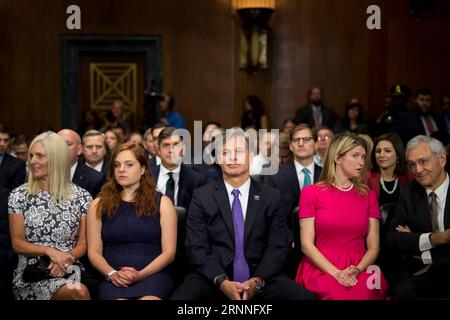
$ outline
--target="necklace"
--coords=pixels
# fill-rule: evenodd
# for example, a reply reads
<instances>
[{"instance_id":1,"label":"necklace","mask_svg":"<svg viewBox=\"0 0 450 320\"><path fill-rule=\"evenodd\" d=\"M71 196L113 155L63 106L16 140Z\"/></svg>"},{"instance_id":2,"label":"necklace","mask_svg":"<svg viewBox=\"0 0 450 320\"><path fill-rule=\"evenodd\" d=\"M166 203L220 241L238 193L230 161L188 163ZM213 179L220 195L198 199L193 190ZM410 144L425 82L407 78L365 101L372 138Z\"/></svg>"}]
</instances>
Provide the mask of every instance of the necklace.
<instances>
[{"instance_id":1,"label":"necklace","mask_svg":"<svg viewBox=\"0 0 450 320\"><path fill-rule=\"evenodd\" d=\"M331 184L337 189L343 192L349 192L353 187L353 182L349 187L345 188L342 188L338 186L335 183Z\"/></svg>"},{"instance_id":2,"label":"necklace","mask_svg":"<svg viewBox=\"0 0 450 320\"><path fill-rule=\"evenodd\" d=\"M386 193L391 195L392 194L394 193L398 185L398 178L395 179L394 185L392 190L391 191L387 190L386 186L385 185L384 181L380 175L380 183L383 189Z\"/></svg>"}]
</instances>

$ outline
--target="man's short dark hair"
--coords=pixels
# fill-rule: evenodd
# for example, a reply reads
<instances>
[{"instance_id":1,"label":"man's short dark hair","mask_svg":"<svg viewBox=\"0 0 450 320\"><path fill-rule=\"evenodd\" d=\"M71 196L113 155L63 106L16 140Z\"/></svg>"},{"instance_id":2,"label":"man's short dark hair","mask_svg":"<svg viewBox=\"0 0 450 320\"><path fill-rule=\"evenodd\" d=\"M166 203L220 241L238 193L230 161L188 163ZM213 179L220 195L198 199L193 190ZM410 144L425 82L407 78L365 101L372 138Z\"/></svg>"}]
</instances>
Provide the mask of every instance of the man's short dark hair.
<instances>
[{"instance_id":1,"label":"man's short dark hair","mask_svg":"<svg viewBox=\"0 0 450 320\"><path fill-rule=\"evenodd\" d=\"M162 141L173 136L175 131L177 130L176 128L172 127L166 127L159 133L158 138L158 145L160 145ZM180 140L182 140L181 134L180 136Z\"/></svg>"},{"instance_id":2,"label":"man's short dark hair","mask_svg":"<svg viewBox=\"0 0 450 320\"><path fill-rule=\"evenodd\" d=\"M416 91L415 97L416 99L419 95L426 96L430 96L431 98L432 94L431 90L424 88L426 89L421 89Z\"/></svg>"},{"instance_id":3,"label":"man's short dark hair","mask_svg":"<svg viewBox=\"0 0 450 320\"><path fill-rule=\"evenodd\" d=\"M19 135L13 139L12 145L14 146L18 146L22 144L27 144L28 146L28 142L25 135L21 134L22 135Z\"/></svg>"},{"instance_id":4,"label":"man's short dark hair","mask_svg":"<svg viewBox=\"0 0 450 320\"><path fill-rule=\"evenodd\" d=\"M0 133L5 134L10 134L9 130L7 126L1 123L0 124Z\"/></svg>"},{"instance_id":5,"label":"man's short dark hair","mask_svg":"<svg viewBox=\"0 0 450 320\"><path fill-rule=\"evenodd\" d=\"M162 123L156 123L151 129L151 131L152 135L154 131L161 128L165 128L168 126Z\"/></svg>"}]
</instances>

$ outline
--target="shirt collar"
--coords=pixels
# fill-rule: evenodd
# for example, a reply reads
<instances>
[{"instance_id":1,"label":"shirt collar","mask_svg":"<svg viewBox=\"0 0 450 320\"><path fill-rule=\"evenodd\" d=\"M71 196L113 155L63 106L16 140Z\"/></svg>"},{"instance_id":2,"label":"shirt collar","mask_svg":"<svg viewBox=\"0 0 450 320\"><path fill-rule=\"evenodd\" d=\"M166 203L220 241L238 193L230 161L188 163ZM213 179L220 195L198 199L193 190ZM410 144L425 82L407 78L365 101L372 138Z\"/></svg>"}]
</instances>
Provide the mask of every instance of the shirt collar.
<instances>
[{"instance_id":1,"label":"shirt collar","mask_svg":"<svg viewBox=\"0 0 450 320\"><path fill-rule=\"evenodd\" d=\"M70 172L71 176L70 174L71 181L72 180L78 164L78 162L77 162L71 167Z\"/></svg>"},{"instance_id":2,"label":"shirt collar","mask_svg":"<svg viewBox=\"0 0 450 320\"><path fill-rule=\"evenodd\" d=\"M434 192L436 195L439 201L444 201L442 200L446 199L447 192L449 185L450 181L449 180L448 174L446 172L446 178L444 181ZM426 189L427 196L429 196L432 191L431 189Z\"/></svg>"},{"instance_id":3,"label":"shirt collar","mask_svg":"<svg viewBox=\"0 0 450 320\"><path fill-rule=\"evenodd\" d=\"M314 169L314 167L315 163L313 159L312 163L309 166L305 167L300 164L296 161L294 159L295 169L296 167L296 172L298 173L302 172L303 167L308 169L310 173L313 173Z\"/></svg>"},{"instance_id":4,"label":"shirt collar","mask_svg":"<svg viewBox=\"0 0 450 320\"><path fill-rule=\"evenodd\" d=\"M251 183L251 181L250 176L247 181L237 189L238 189L241 195L248 195ZM235 188L233 187L225 181L224 182L227 190L227 194L230 195L231 195L233 190L237 188Z\"/></svg>"},{"instance_id":5,"label":"shirt collar","mask_svg":"<svg viewBox=\"0 0 450 320\"><path fill-rule=\"evenodd\" d=\"M180 164L177 168L172 171L168 170L161 162L160 167L160 172L163 174L167 174L169 172L173 172L175 175L179 175L181 166Z\"/></svg>"}]
</instances>

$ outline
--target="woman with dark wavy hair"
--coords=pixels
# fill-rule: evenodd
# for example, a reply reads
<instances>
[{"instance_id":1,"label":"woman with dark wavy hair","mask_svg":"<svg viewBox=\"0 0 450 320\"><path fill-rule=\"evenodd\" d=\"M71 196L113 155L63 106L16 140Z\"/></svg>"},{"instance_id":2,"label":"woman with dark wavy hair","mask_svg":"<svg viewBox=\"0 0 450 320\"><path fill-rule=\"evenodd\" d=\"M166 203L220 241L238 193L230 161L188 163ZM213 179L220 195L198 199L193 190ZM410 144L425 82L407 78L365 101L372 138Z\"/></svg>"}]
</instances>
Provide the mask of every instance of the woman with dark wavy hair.
<instances>
[{"instance_id":1,"label":"woman with dark wavy hair","mask_svg":"<svg viewBox=\"0 0 450 320\"><path fill-rule=\"evenodd\" d=\"M406 183L414 178L408 172L406 167L405 150L402 142L399 136L394 133L389 133L380 136L375 140L372 152L372 168L367 183L370 188L375 191L380 205L392 203L396 203L400 195L400 185Z\"/></svg>"},{"instance_id":2,"label":"woman with dark wavy hair","mask_svg":"<svg viewBox=\"0 0 450 320\"><path fill-rule=\"evenodd\" d=\"M146 153L142 145L122 144L114 152L112 156L108 181L103 187L98 197L93 202L88 213L88 255L93 266L106 277L99 287L99 298L108 300L117 299L127 299L156 300L168 298L173 288L173 279L168 267L174 259L176 250L177 226L177 219L175 210L169 198L155 191L156 187L149 171Z\"/></svg>"}]
</instances>

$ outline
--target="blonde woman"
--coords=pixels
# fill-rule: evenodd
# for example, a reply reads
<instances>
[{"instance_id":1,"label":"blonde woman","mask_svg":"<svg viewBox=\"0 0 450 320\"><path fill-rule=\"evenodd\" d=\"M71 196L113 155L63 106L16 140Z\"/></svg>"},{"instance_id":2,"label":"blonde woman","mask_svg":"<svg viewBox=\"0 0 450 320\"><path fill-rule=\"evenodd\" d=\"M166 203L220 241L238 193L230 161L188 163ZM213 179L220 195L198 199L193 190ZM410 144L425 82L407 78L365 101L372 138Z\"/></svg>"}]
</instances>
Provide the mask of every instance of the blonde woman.
<instances>
[{"instance_id":1,"label":"blonde woman","mask_svg":"<svg viewBox=\"0 0 450 320\"><path fill-rule=\"evenodd\" d=\"M379 224L380 214L375 193L359 181L364 175L365 164L367 153L367 144L365 140L353 134L342 134L334 137L330 145L319 182L303 189L300 197L299 212L302 250L306 256L301 261L295 281L317 295L319 299L354 300L384 299L387 285L381 272L377 269L373 279L367 279L372 275L366 271L375 261L379 252Z\"/></svg>"},{"instance_id":2,"label":"blonde woman","mask_svg":"<svg viewBox=\"0 0 450 320\"><path fill-rule=\"evenodd\" d=\"M69 152L68 147L64 139L53 132L46 132L37 136L31 143L28 155L29 171L29 177L27 183L13 190L9 198L9 216L12 247L19 257L18 264L14 274L13 285L14 294L16 299L34 300L67 299L89 299L90 295L86 287L80 283L72 283L73 277L69 280L66 273L72 273L77 269L69 267L76 263L87 252L85 230L87 211L92 199L88 192L70 182ZM47 276L31 280L23 274L28 271L31 265L40 264L47 260L46 268L48 272Z\"/></svg>"}]
</instances>

